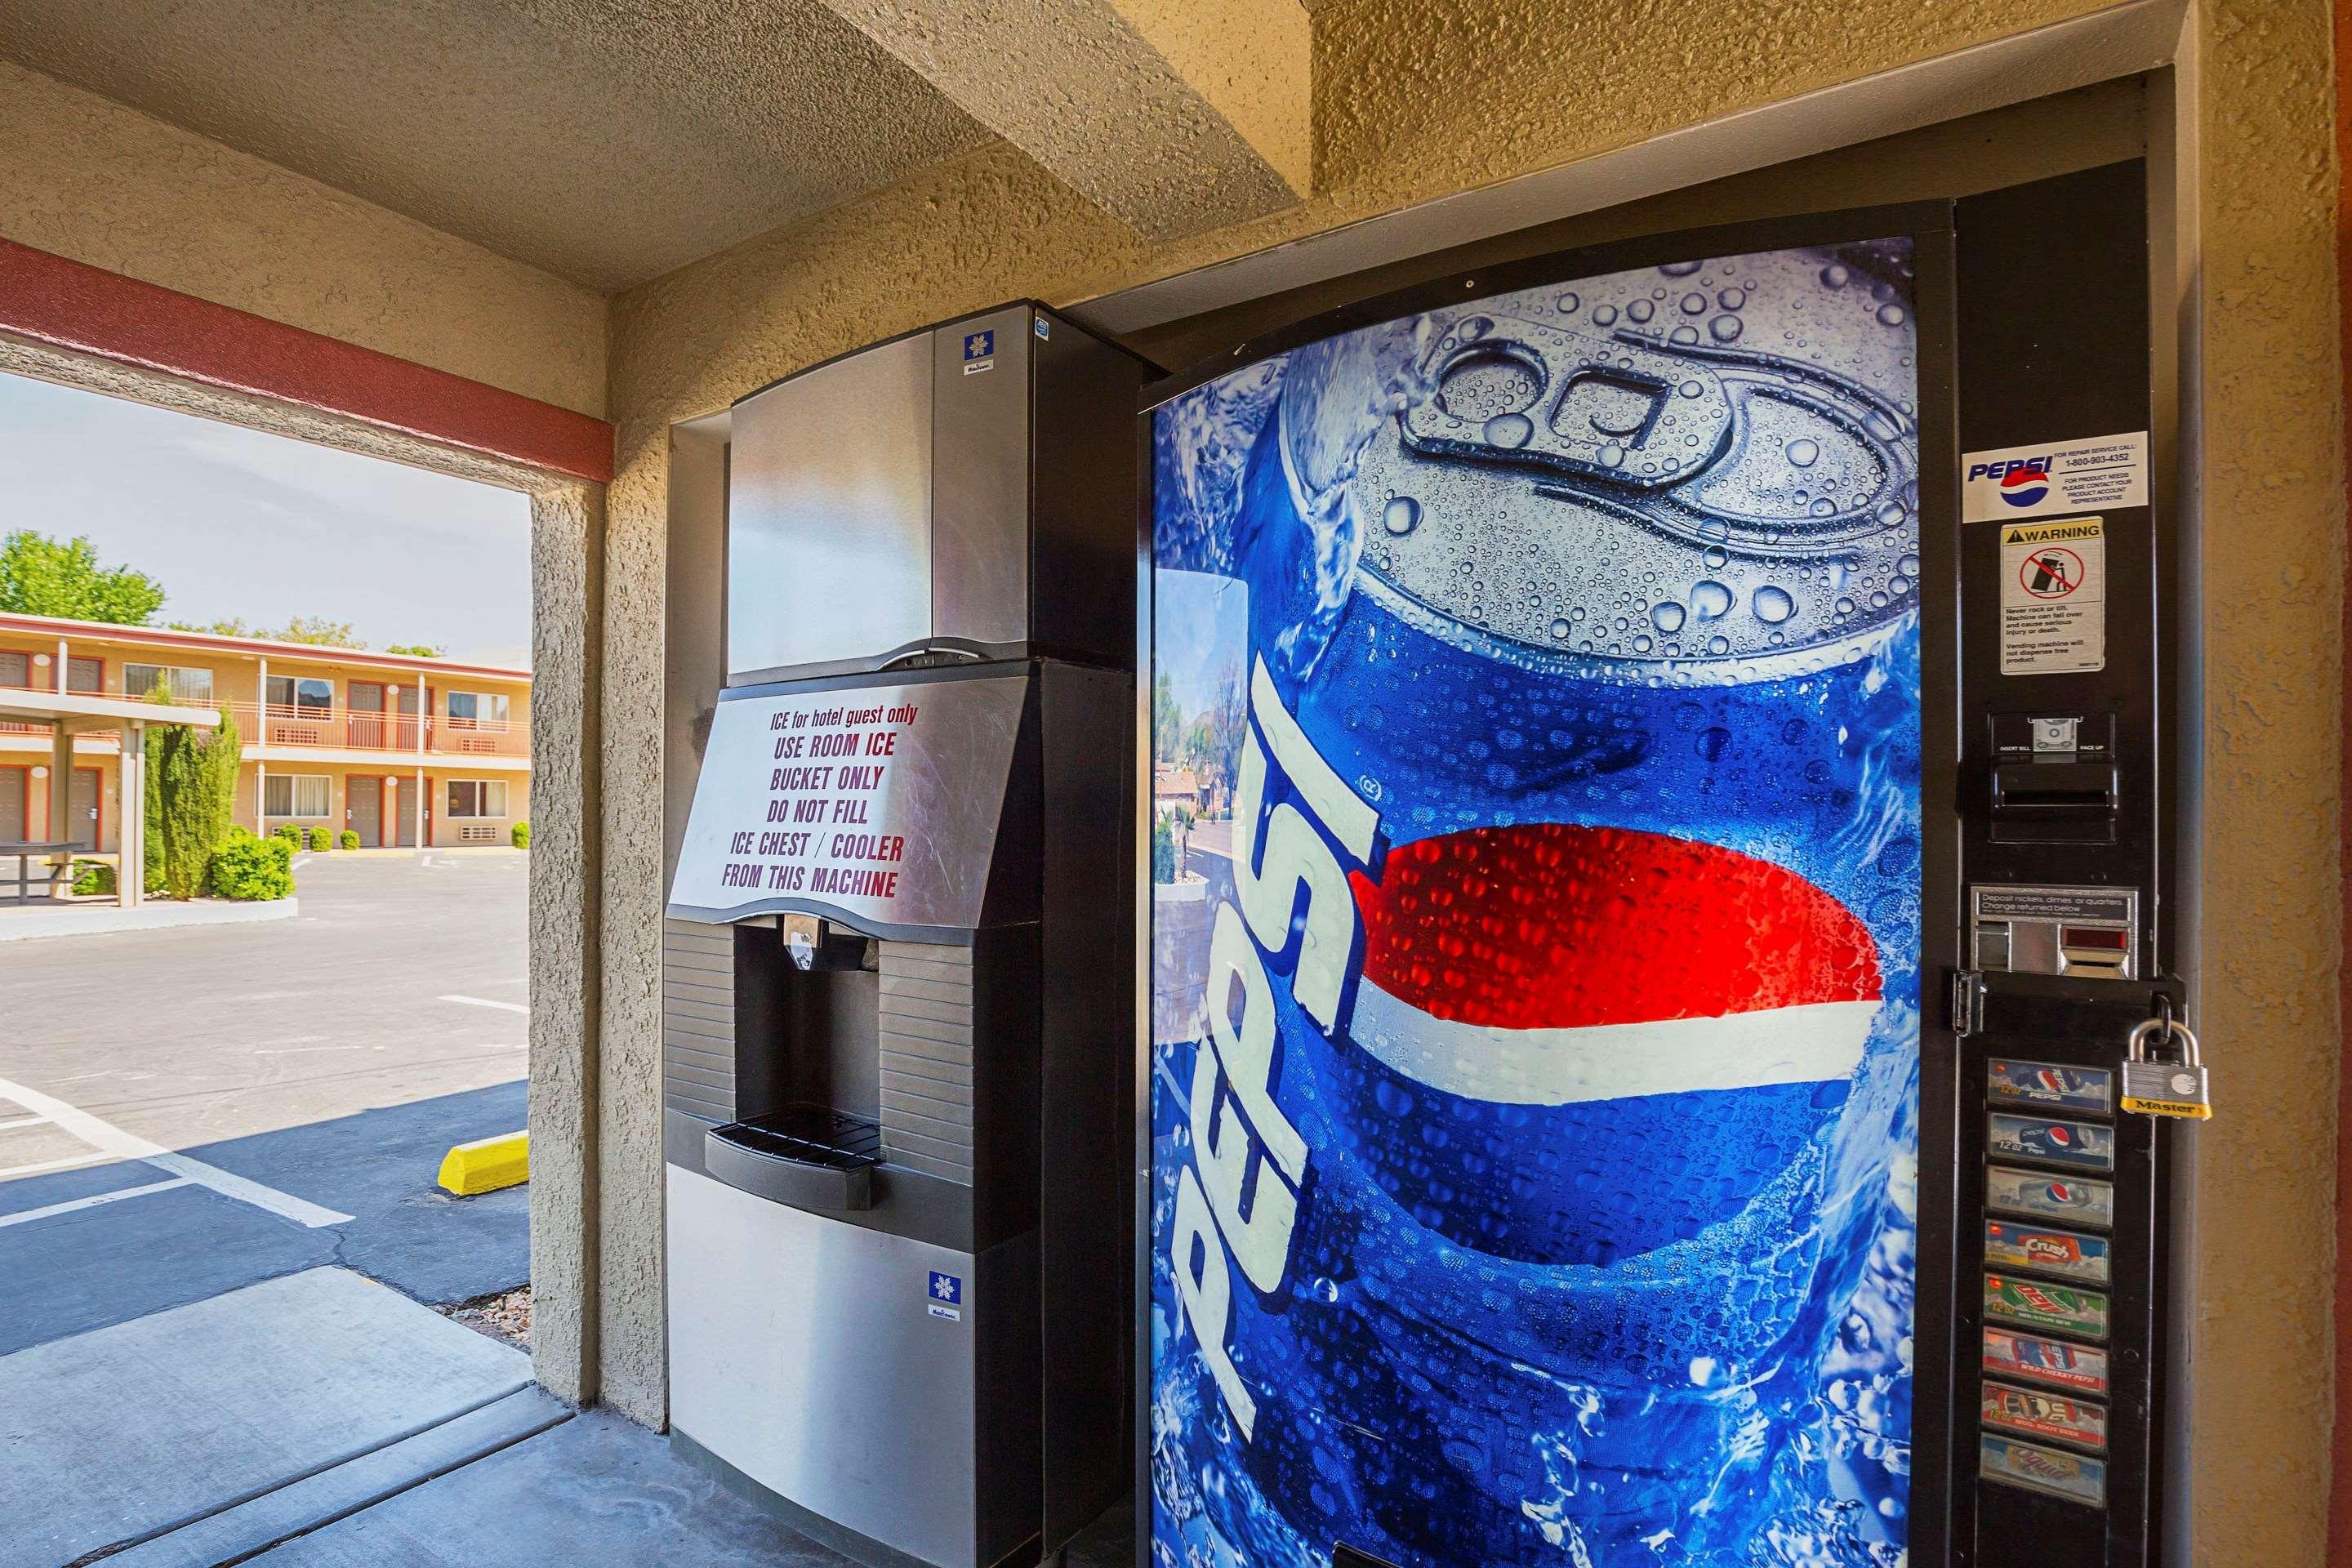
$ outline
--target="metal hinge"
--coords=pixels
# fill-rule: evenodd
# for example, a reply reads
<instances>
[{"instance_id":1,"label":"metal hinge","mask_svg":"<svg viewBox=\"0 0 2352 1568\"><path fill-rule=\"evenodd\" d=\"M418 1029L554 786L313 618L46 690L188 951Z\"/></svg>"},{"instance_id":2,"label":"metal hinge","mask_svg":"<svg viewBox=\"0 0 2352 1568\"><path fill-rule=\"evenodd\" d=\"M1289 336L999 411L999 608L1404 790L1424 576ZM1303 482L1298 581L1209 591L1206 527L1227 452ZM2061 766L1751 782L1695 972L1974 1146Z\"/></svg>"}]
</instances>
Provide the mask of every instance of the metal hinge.
<instances>
[{"instance_id":1,"label":"metal hinge","mask_svg":"<svg viewBox=\"0 0 2352 1568\"><path fill-rule=\"evenodd\" d=\"M1984 1006L1987 990L1982 975L1978 971L1952 971L1949 998L1949 1029L1956 1037L1965 1038L1979 1033L1984 1026Z\"/></svg>"}]
</instances>

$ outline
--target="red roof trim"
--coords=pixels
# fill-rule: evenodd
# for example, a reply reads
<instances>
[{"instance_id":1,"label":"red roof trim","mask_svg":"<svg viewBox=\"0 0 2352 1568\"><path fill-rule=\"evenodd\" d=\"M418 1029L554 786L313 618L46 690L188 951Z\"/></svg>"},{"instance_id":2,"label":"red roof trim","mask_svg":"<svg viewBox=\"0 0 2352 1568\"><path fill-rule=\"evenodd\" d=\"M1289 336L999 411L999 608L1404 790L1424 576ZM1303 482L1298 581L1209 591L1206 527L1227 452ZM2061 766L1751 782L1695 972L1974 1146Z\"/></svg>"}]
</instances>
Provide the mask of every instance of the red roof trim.
<instances>
[{"instance_id":1,"label":"red roof trim","mask_svg":"<svg viewBox=\"0 0 2352 1568\"><path fill-rule=\"evenodd\" d=\"M307 407L526 466L599 483L610 482L614 468L614 428L604 421L454 374L0 238L0 331L67 350Z\"/></svg>"},{"instance_id":2,"label":"red roof trim","mask_svg":"<svg viewBox=\"0 0 2352 1568\"><path fill-rule=\"evenodd\" d=\"M488 677L529 683L534 679L530 670L367 650L259 638L235 637L217 634L47 616L0 613L0 632L31 637L114 639L151 646L284 656L297 661Z\"/></svg>"}]
</instances>

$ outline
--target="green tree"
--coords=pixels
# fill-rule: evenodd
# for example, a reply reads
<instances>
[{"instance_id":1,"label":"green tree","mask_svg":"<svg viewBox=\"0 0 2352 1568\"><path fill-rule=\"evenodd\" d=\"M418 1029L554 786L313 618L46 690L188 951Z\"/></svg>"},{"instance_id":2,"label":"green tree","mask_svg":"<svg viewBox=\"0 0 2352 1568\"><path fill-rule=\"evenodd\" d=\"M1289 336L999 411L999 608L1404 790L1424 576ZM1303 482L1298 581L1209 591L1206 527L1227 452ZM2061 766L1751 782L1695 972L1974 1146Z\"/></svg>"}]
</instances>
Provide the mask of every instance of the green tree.
<instances>
[{"instance_id":1,"label":"green tree","mask_svg":"<svg viewBox=\"0 0 2352 1568\"><path fill-rule=\"evenodd\" d=\"M1155 762L1174 763L1180 754L1183 718L1172 691L1172 682L1164 671L1156 676L1152 693L1152 725Z\"/></svg>"},{"instance_id":2,"label":"green tree","mask_svg":"<svg viewBox=\"0 0 2352 1568\"><path fill-rule=\"evenodd\" d=\"M367 643L354 636L352 625L313 616L295 616L282 628L255 627L240 617L219 618L209 623L169 622L169 629L236 637L254 637L295 643L364 650Z\"/></svg>"},{"instance_id":3,"label":"green tree","mask_svg":"<svg viewBox=\"0 0 2352 1568\"><path fill-rule=\"evenodd\" d=\"M147 625L167 595L156 580L126 565L102 565L93 542L84 535L65 542L28 529L9 533L0 542L0 611L137 626Z\"/></svg>"},{"instance_id":4,"label":"green tree","mask_svg":"<svg viewBox=\"0 0 2352 1568\"><path fill-rule=\"evenodd\" d=\"M446 653L446 645L407 644L387 645L384 650L388 653L431 658L442 658Z\"/></svg>"},{"instance_id":5,"label":"green tree","mask_svg":"<svg viewBox=\"0 0 2352 1568\"><path fill-rule=\"evenodd\" d=\"M242 740L228 707L222 706L220 728L206 735L184 725L156 724L146 729L147 888L180 899L191 899L206 890L215 858L231 836L236 779L241 762ZM149 700L169 700L167 689L160 683Z\"/></svg>"},{"instance_id":6,"label":"green tree","mask_svg":"<svg viewBox=\"0 0 2352 1568\"><path fill-rule=\"evenodd\" d=\"M335 622L324 618L296 615L290 617L285 627L275 633L266 634L282 641L345 648L364 649L367 646L364 641L354 637L351 624Z\"/></svg>"}]
</instances>

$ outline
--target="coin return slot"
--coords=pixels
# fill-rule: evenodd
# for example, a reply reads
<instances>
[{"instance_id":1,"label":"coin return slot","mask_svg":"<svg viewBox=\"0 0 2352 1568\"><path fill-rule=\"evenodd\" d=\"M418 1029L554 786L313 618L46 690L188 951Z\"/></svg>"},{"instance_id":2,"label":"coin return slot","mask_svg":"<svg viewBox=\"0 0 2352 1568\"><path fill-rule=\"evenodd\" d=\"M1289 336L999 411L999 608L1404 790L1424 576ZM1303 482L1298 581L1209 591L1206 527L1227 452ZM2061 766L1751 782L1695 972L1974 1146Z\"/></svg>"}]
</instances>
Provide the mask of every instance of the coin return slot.
<instances>
[{"instance_id":1,"label":"coin return slot","mask_svg":"<svg viewBox=\"0 0 2352 1568\"><path fill-rule=\"evenodd\" d=\"M2129 937L2123 929L2090 926L2066 925L2060 927L2058 944L2063 971L2099 977L2124 978L2129 952Z\"/></svg>"}]
</instances>

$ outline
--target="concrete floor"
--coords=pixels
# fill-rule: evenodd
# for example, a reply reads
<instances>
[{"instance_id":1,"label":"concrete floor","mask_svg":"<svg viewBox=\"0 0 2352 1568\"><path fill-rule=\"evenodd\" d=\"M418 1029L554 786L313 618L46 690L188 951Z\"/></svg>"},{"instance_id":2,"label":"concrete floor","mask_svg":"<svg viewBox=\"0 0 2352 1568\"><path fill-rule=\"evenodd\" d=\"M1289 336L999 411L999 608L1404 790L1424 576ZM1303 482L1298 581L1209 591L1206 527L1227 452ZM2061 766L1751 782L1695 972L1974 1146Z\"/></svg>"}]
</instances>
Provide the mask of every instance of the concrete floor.
<instances>
[{"instance_id":1,"label":"concrete floor","mask_svg":"<svg viewBox=\"0 0 2352 1568\"><path fill-rule=\"evenodd\" d=\"M46 940L0 949L0 1355L325 1263L352 1267L429 1303L462 1300L516 1286L528 1278L527 1189L456 1203L433 1186L440 1156L451 1143L512 1131L524 1124L526 860L521 857L338 858L329 853L299 865L301 915L285 922Z\"/></svg>"}]
</instances>

